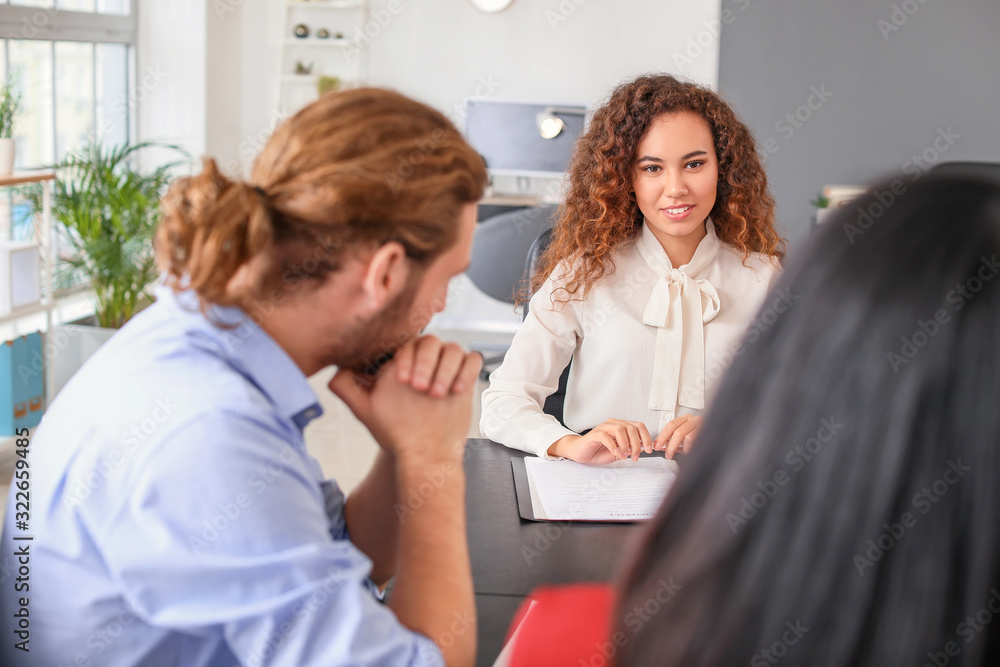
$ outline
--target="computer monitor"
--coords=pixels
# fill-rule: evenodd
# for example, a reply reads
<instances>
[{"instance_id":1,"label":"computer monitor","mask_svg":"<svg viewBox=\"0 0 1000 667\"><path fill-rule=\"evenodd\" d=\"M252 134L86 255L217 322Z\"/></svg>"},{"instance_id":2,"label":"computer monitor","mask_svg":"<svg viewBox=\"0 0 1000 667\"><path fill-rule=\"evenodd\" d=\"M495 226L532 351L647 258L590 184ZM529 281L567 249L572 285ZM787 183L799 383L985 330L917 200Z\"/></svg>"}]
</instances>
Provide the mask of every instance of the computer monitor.
<instances>
[{"instance_id":1,"label":"computer monitor","mask_svg":"<svg viewBox=\"0 0 1000 667\"><path fill-rule=\"evenodd\" d=\"M500 100L483 100L469 99L464 103L466 139L484 158L491 173L495 175L551 178L560 177L567 171L575 144L585 125L586 107L582 105ZM553 138L544 138L543 132L551 133L557 129L561 130Z\"/></svg>"}]
</instances>

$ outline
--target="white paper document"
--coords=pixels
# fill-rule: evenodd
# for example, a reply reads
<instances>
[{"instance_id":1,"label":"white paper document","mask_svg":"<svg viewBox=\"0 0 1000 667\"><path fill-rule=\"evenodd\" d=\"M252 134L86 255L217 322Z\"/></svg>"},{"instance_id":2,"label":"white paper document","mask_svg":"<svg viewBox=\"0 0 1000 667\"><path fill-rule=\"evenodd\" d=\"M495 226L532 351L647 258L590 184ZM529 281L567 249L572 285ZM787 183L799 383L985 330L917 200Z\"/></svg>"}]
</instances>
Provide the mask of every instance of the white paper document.
<instances>
[{"instance_id":1,"label":"white paper document","mask_svg":"<svg viewBox=\"0 0 1000 667\"><path fill-rule=\"evenodd\" d=\"M552 520L605 521L632 521L652 518L676 477L676 463L661 457L641 458L637 461L626 460L599 466L588 465L566 460L554 461L525 456L524 460L533 510L536 518Z\"/></svg>"}]
</instances>

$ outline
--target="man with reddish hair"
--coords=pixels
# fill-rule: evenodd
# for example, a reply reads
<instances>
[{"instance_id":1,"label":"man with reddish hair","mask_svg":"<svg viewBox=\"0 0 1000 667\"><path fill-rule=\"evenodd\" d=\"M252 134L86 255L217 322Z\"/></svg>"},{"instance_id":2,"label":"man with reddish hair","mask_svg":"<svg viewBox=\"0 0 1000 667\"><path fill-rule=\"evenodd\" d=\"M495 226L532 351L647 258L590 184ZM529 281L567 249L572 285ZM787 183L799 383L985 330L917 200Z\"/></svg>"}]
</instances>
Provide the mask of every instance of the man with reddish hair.
<instances>
[{"instance_id":1,"label":"man with reddish hair","mask_svg":"<svg viewBox=\"0 0 1000 667\"><path fill-rule=\"evenodd\" d=\"M85 365L54 401L30 443L31 541L15 525L16 502L10 500L0 560L16 558L16 547L30 548L31 586L2 585L3 665L174 665L185 666L472 665L475 653L475 610L466 537L462 456L480 358L420 333L433 313L443 308L448 280L467 268L476 208L487 179L482 161L441 113L394 92L357 89L322 97L280 126L257 159L250 184L231 181L208 159L201 174L176 181L166 198L155 250L166 277L155 304L134 318ZM381 449L368 475L347 499L306 452L302 429L323 412L306 378L333 364L340 368L329 385L373 434ZM392 596L383 603L381 590L394 577Z\"/></svg>"}]
</instances>

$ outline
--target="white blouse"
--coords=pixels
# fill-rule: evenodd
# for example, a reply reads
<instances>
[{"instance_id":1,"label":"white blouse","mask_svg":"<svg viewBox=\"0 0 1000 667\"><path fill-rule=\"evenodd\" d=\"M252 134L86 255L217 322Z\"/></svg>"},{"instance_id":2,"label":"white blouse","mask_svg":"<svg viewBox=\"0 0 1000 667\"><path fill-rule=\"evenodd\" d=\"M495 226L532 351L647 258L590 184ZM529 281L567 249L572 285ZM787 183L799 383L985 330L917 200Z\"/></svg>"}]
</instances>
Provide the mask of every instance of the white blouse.
<instances>
[{"instance_id":1,"label":"white blouse","mask_svg":"<svg viewBox=\"0 0 1000 667\"><path fill-rule=\"evenodd\" d=\"M561 437L590 429L610 418L644 422L653 438L676 415L702 413L715 384L734 357L744 333L778 275L776 260L754 252L744 266L741 252L717 239L712 222L707 220L705 235L689 263L675 269L649 227L644 224L640 235L614 252L615 271L594 284L586 299L565 300L568 293L556 287L564 283L565 266L558 267L530 301L529 314L515 336L501 366L490 376L490 384L483 395L481 431L486 438L548 459L547 448ZM557 389L559 376L572 357L564 411L565 427L541 410L546 398Z\"/></svg>"}]
</instances>

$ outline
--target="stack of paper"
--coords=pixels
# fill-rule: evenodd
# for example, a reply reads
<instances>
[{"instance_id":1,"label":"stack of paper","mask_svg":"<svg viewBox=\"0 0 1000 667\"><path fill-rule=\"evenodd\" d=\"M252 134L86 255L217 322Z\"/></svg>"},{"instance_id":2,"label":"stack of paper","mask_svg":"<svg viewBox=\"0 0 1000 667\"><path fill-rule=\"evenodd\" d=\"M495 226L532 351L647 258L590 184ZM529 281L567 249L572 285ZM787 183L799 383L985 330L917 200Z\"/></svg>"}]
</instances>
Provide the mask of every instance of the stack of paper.
<instances>
[{"instance_id":1,"label":"stack of paper","mask_svg":"<svg viewBox=\"0 0 1000 667\"><path fill-rule=\"evenodd\" d=\"M524 460L535 518L543 520L614 521L634 521L652 518L676 477L676 463L661 457L641 458L637 461L627 460L601 466L587 465L565 460L553 461L528 456Z\"/></svg>"}]
</instances>

